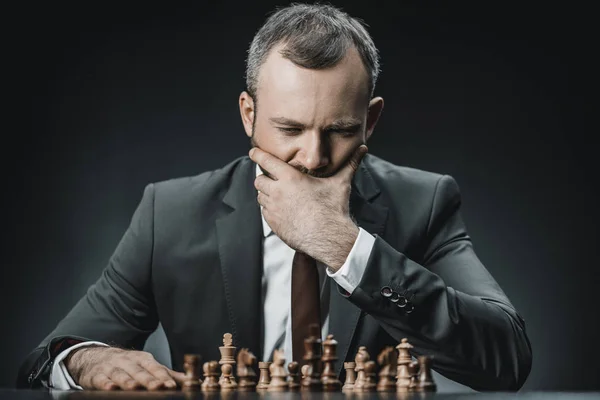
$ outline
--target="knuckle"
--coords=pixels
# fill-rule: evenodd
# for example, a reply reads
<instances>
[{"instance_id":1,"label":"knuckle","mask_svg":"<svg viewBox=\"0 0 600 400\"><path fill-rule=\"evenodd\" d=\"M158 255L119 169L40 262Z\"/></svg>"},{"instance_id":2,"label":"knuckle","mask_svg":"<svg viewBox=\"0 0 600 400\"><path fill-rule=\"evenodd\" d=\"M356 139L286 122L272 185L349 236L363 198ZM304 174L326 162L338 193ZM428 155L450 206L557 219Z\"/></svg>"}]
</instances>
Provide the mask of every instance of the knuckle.
<instances>
[{"instance_id":1,"label":"knuckle","mask_svg":"<svg viewBox=\"0 0 600 400\"><path fill-rule=\"evenodd\" d=\"M161 386L162 384L161 380L153 379L149 381L147 385L149 389L155 389Z\"/></svg>"},{"instance_id":2,"label":"knuckle","mask_svg":"<svg viewBox=\"0 0 600 400\"><path fill-rule=\"evenodd\" d=\"M145 357L141 357L137 359L136 359L134 363L139 366L141 366L144 368L146 368L151 365L157 362L153 359Z\"/></svg>"},{"instance_id":3,"label":"knuckle","mask_svg":"<svg viewBox=\"0 0 600 400\"><path fill-rule=\"evenodd\" d=\"M150 361L154 361L155 359L153 355L151 353L147 352L141 352L143 358Z\"/></svg>"},{"instance_id":4,"label":"knuckle","mask_svg":"<svg viewBox=\"0 0 600 400\"><path fill-rule=\"evenodd\" d=\"M88 386L97 388L101 388L108 380L104 375L100 374L101 375L96 375L94 376L90 379L85 382L82 382L82 386Z\"/></svg>"},{"instance_id":5,"label":"knuckle","mask_svg":"<svg viewBox=\"0 0 600 400\"><path fill-rule=\"evenodd\" d=\"M138 350L134 350L130 352L130 354L132 357L133 358L145 358L148 353L143 351Z\"/></svg>"},{"instance_id":6,"label":"knuckle","mask_svg":"<svg viewBox=\"0 0 600 400\"><path fill-rule=\"evenodd\" d=\"M133 389L137 388L141 386L139 382L133 379L129 379L126 384L129 387L127 388Z\"/></svg>"},{"instance_id":7,"label":"knuckle","mask_svg":"<svg viewBox=\"0 0 600 400\"><path fill-rule=\"evenodd\" d=\"M160 365L156 360L152 359L143 359L145 360L141 360L138 365L141 367L139 372L144 372L144 371L154 367L155 366Z\"/></svg>"},{"instance_id":8,"label":"knuckle","mask_svg":"<svg viewBox=\"0 0 600 400\"><path fill-rule=\"evenodd\" d=\"M114 366L109 372L108 377L112 379L123 379L126 375L125 371L120 367L116 366Z\"/></svg>"},{"instance_id":9,"label":"knuckle","mask_svg":"<svg viewBox=\"0 0 600 400\"><path fill-rule=\"evenodd\" d=\"M146 369L140 369L134 373L133 376L135 379L143 383L149 382L149 381L153 379L152 377Z\"/></svg>"}]
</instances>

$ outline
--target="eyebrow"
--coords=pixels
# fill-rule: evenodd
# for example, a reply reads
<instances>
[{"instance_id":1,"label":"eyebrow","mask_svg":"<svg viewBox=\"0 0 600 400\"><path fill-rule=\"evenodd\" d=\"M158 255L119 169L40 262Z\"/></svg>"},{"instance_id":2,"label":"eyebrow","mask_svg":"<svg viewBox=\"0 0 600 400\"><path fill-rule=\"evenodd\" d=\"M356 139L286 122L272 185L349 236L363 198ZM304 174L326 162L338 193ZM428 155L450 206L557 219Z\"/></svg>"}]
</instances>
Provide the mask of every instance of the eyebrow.
<instances>
[{"instance_id":1,"label":"eyebrow","mask_svg":"<svg viewBox=\"0 0 600 400\"><path fill-rule=\"evenodd\" d=\"M353 118L342 118L328 125L324 129L325 131L332 130L352 130L357 129L361 127L362 123L359 119ZM268 120L273 123L292 127L303 128L305 127L305 125L295 120L284 117L273 117Z\"/></svg>"}]
</instances>

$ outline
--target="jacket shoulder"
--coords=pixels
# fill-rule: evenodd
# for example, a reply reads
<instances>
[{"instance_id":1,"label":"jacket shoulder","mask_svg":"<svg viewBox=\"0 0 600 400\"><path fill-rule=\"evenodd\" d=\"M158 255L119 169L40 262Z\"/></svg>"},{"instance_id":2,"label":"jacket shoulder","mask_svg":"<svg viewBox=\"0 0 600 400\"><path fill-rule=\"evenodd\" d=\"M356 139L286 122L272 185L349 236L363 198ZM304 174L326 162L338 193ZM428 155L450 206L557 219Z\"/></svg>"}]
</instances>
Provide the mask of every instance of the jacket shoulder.
<instances>
[{"instance_id":1,"label":"jacket shoulder","mask_svg":"<svg viewBox=\"0 0 600 400\"><path fill-rule=\"evenodd\" d=\"M152 183L154 191L154 203L155 209L177 207L184 210L186 206L201 204L205 202L220 201L228 189L234 173L243 163L248 162L248 157L240 157L219 168L202 172L196 175L182 177L178 177Z\"/></svg>"},{"instance_id":2,"label":"jacket shoulder","mask_svg":"<svg viewBox=\"0 0 600 400\"><path fill-rule=\"evenodd\" d=\"M393 190L394 187L419 191L423 190L427 192L433 191L443 178L453 180L450 176L442 173L401 165L395 164L374 155L370 155L364 158L365 165L369 172L380 188L389 188Z\"/></svg>"},{"instance_id":3,"label":"jacket shoulder","mask_svg":"<svg viewBox=\"0 0 600 400\"><path fill-rule=\"evenodd\" d=\"M429 231L433 220L447 211L459 208L461 204L461 197L458 185L451 175L405 166L398 165L371 155L366 161L365 165L367 172L380 190L381 201L389 207L390 213L394 226L400 231L396 232L396 237L411 238L417 243Z\"/></svg>"}]
</instances>

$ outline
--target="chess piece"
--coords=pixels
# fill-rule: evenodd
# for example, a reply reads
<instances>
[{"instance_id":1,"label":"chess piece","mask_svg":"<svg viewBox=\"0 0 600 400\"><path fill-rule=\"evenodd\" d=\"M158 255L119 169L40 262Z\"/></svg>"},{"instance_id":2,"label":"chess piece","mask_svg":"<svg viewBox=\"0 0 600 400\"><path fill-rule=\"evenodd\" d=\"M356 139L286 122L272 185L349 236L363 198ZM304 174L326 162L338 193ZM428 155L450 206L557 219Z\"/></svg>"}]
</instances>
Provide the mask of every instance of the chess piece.
<instances>
[{"instance_id":1,"label":"chess piece","mask_svg":"<svg viewBox=\"0 0 600 400\"><path fill-rule=\"evenodd\" d=\"M334 338L333 334L329 334L323 344L323 354L321 360L324 365L321 380L323 387L323 391L328 392L334 392L339 391L342 385L340 381L339 381L335 372L335 363L338 359L336 355L337 347L338 342Z\"/></svg>"},{"instance_id":2,"label":"chess piece","mask_svg":"<svg viewBox=\"0 0 600 400\"><path fill-rule=\"evenodd\" d=\"M237 355L237 376L239 380L238 387L238 391L256 391L256 373L254 369L254 366L257 360L256 356L246 348L241 348Z\"/></svg>"},{"instance_id":3,"label":"chess piece","mask_svg":"<svg viewBox=\"0 0 600 400\"><path fill-rule=\"evenodd\" d=\"M304 364L301 369L301 381L304 381L305 379L309 379L310 371L310 366L306 364Z\"/></svg>"},{"instance_id":4,"label":"chess piece","mask_svg":"<svg viewBox=\"0 0 600 400\"><path fill-rule=\"evenodd\" d=\"M382 392L396 392L396 383L395 376L397 372L397 360L395 348L391 346L387 346L378 354L377 361L381 367L379 373L379 380L377 384L377 391Z\"/></svg>"},{"instance_id":5,"label":"chess piece","mask_svg":"<svg viewBox=\"0 0 600 400\"><path fill-rule=\"evenodd\" d=\"M370 360L370 356L365 346L360 346L356 354L355 359L355 365L356 379L354 385L353 392L363 392L363 387L365 383L365 370L364 372L365 363Z\"/></svg>"},{"instance_id":6,"label":"chess piece","mask_svg":"<svg viewBox=\"0 0 600 400\"><path fill-rule=\"evenodd\" d=\"M257 391L260 391L267 390L269 386L270 380L269 369L271 362L259 362L258 365L260 373L259 374L259 379L256 388Z\"/></svg>"},{"instance_id":7,"label":"chess piece","mask_svg":"<svg viewBox=\"0 0 600 400\"><path fill-rule=\"evenodd\" d=\"M322 384L320 379L321 371L322 343L320 329L317 324L311 324L309 328L309 337L305 338L304 343L305 352L303 358L303 360L308 368L302 368L303 376L301 383L301 390L313 392L316 391L318 392L322 390Z\"/></svg>"},{"instance_id":8,"label":"chess piece","mask_svg":"<svg viewBox=\"0 0 600 400\"><path fill-rule=\"evenodd\" d=\"M364 382L362 386L362 392L375 392L377 387L377 378L376 365L375 361L371 360L364 363L364 376L365 374Z\"/></svg>"},{"instance_id":9,"label":"chess piece","mask_svg":"<svg viewBox=\"0 0 600 400\"><path fill-rule=\"evenodd\" d=\"M354 362L344 362L344 368L346 372L346 376L344 384L342 388L342 392L351 392L353 391L356 378L355 367L356 369L356 363Z\"/></svg>"},{"instance_id":10,"label":"chess piece","mask_svg":"<svg viewBox=\"0 0 600 400\"><path fill-rule=\"evenodd\" d=\"M408 366L412 360L410 353L410 351L413 347L406 338L402 338L401 343L396 346L396 348L398 351L396 379L396 392L408 392L411 381L411 375L409 371Z\"/></svg>"},{"instance_id":11,"label":"chess piece","mask_svg":"<svg viewBox=\"0 0 600 400\"><path fill-rule=\"evenodd\" d=\"M408 387L408 391L411 392L417 391L418 378L419 370L419 365L418 361L411 361L408 365L408 371L410 378L410 382Z\"/></svg>"},{"instance_id":12,"label":"chess piece","mask_svg":"<svg viewBox=\"0 0 600 400\"><path fill-rule=\"evenodd\" d=\"M293 361L288 364L288 378L287 376L288 389L291 391L296 391L300 389L301 384L300 386L299 364L295 361Z\"/></svg>"},{"instance_id":13,"label":"chess piece","mask_svg":"<svg viewBox=\"0 0 600 400\"><path fill-rule=\"evenodd\" d=\"M288 387L288 383L286 381L286 376L287 376L284 365L285 363L284 353L282 349L276 349L273 354L273 361L269 368L270 376L270 380L269 384L268 391L275 392L287 391Z\"/></svg>"},{"instance_id":14,"label":"chess piece","mask_svg":"<svg viewBox=\"0 0 600 400\"><path fill-rule=\"evenodd\" d=\"M229 382L224 381L225 377L223 371L223 366L227 364L231 365L232 369L236 363L234 357L236 349L233 345L232 336L230 333L225 333L223 336L223 346L219 347L221 358L218 363L221 365L221 375L219 379L219 384L222 386L229 387L230 385L237 386L237 383L232 373L228 377Z\"/></svg>"},{"instance_id":15,"label":"chess piece","mask_svg":"<svg viewBox=\"0 0 600 400\"><path fill-rule=\"evenodd\" d=\"M431 364L433 359L432 356L423 356L418 356L419 370L417 387L417 391L422 392L435 392L437 389L437 387L433 380L431 372Z\"/></svg>"},{"instance_id":16,"label":"chess piece","mask_svg":"<svg viewBox=\"0 0 600 400\"><path fill-rule=\"evenodd\" d=\"M230 391L234 391L237 387L237 383L232 382L231 378L232 372L232 364L221 364L221 379L219 380L219 384L221 388L221 392Z\"/></svg>"},{"instance_id":17,"label":"chess piece","mask_svg":"<svg viewBox=\"0 0 600 400\"><path fill-rule=\"evenodd\" d=\"M218 392L221 388L219 384L219 365L217 361L210 361L204 363L203 367L204 377L205 377L204 381L201 385L201 390L204 392Z\"/></svg>"},{"instance_id":18,"label":"chess piece","mask_svg":"<svg viewBox=\"0 0 600 400\"><path fill-rule=\"evenodd\" d=\"M185 354L183 367L185 372L185 379L182 385L182 390L187 391L195 391L200 390L201 385L202 381L200 377L200 366L201 356L197 354Z\"/></svg>"}]
</instances>

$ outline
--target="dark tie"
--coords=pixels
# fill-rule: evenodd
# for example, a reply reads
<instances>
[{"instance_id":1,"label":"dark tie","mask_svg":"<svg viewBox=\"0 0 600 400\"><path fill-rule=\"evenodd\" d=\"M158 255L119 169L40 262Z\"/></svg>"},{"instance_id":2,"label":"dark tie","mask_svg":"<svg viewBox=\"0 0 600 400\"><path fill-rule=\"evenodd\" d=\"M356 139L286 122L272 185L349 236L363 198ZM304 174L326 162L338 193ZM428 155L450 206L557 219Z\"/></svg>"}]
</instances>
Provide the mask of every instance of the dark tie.
<instances>
[{"instance_id":1,"label":"dark tie","mask_svg":"<svg viewBox=\"0 0 600 400\"><path fill-rule=\"evenodd\" d=\"M303 253L296 252L294 256L292 270L291 316L292 320L292 359L303 366L304 344L304 339L309 336L309 328L311 324L316 324L321 327L320 306L320 296L319 277L316 262L313 258ZM321 331L319 328L319 337Z\"/></svg>"}]
</instances>

